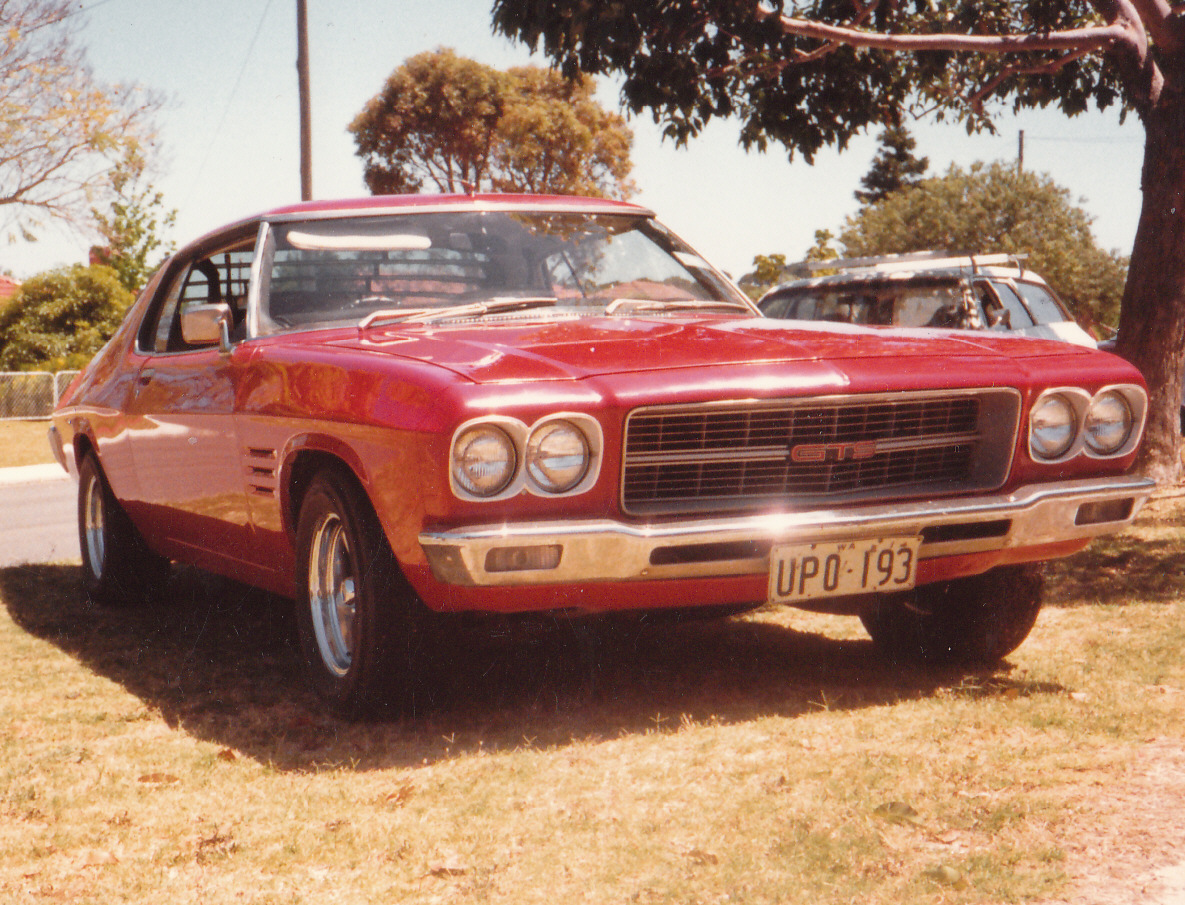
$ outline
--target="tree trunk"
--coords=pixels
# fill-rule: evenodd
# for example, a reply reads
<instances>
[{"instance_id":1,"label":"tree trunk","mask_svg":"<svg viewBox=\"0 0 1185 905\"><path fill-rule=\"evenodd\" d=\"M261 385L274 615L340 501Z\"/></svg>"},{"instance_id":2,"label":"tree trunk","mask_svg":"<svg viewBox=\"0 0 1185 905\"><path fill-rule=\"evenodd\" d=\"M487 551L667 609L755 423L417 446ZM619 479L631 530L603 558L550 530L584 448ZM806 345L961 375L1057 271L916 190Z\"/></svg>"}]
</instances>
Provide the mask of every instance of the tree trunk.
<instances>
[{"instance_id":1,"label":"tree trunk","mask_svg":"<svg viewBox=\"0 0 1185 905\"><path fill-rule=\"evenodd\" d=\"M1175 67L1165 70L1166 81L1158 103L1142 115L1147 137L1142 175L1143 202L1122 304L1117 352L1138 367L1147 381L1150 400L1149 416L1138 467L1145 474L1160 481L1162 486L1177 482L1181 477L1180 418L1182 395L1182 368L1185 361L1185 90L1185 75Z\"/></svg>"}]
</instances>

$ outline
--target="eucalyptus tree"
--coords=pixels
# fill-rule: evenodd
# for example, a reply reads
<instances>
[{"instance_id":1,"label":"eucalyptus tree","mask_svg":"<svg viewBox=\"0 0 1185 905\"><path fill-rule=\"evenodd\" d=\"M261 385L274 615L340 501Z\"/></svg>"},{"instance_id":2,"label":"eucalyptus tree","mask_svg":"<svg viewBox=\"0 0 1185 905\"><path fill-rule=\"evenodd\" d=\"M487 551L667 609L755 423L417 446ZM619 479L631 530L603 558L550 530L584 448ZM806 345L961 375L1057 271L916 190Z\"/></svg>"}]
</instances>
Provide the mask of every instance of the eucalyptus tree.
<instances>
[{"instance_id":1,"label":"eucalyptus tree","mask_svg":"<svg viewBox=\"0 0 1185 905\"><path fill-rule=\"evenodd\" d=\"M605 109L595 100L595 80L584 76L568 80L551 70L528 66L501 71L443 48L414 56L394 70L379 93L370 100L350 125L358 156L363 160L365 182L372 193L416 192L426 188L445 192L498 190L626 197L632 192L630 151L633 137L621 116Z\"/></svg>"},{"instance_id":2,"label":"eucalyptus tree","mask_svg":"<svg viewBox=\"0 0 1185 905\"><path fill-rule=\"evenodd\" d=\"M1185 19L1169 0L735 0L616 0L611 4L569 0L493 0L495 30L541 48L566 73L614 73L621 79L623 103L633 112L650 111L671 138L687 142L714 118L735 118L746 149L779 144L809 160L824 146L844 147L853 135L912 115L964 121L970 130L990 128L994 116L1007 109L1054 107L1071 116L1091 108L1135 112L1144 126L1143 204L1122 303L1118 350L1143 370L1153 399L1141 464L1147 474L1174 480L1180 475L1178 418L1185 339L1185 54Z\"/></svg>"}]
</instances>

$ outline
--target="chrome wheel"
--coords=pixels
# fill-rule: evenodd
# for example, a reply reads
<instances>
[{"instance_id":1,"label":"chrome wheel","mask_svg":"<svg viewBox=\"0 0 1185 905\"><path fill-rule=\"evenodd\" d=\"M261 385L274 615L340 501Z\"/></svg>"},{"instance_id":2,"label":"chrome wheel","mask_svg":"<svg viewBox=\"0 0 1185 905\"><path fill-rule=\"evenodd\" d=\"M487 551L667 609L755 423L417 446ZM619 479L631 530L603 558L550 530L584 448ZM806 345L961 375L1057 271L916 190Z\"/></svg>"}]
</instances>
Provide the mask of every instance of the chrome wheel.
<instances>
[{"instance_id":1,"label":"chrome wheel","mask_svg":"<svg viewBox=\"0 0 1185 905\"><path fill-rule=\"evenodd\" d=\"M311 686L338 715L351 719L379 712L391 706L414 708L415 688L413 665L420 655L419 604L403 578L370 501L352 474L342 468L326 467L312 477L300 503L296 534L296 619L302 657Z\"/></svg>"},{"instance_id":2,"label":"chrome wheel","mask_svg":"<svg viewBox=\"0 0 1185 905\"><path fill-rule=\"evenodd\" d=\"M83 530L84 550L90 570L97 580L103 577L105 557L105 539L106 535L103 492L103 487L97 475L92 475L83 490Z\"/></svg>"},{"instance_id":3,"label":"chrome wheel","mask_svg":"<svg viewBox=\"0 0 1185 905\"><path fill-rule=\"evenodd\" d=\"M162 589L169 576L169 561L152 551L122 508L106 480L94 453L86 453L79 464L77 508L78 537L82 561L82 591L87 601L108 606L125 606L147 603Z\"/></svg>"},{"instance_id":4,"label":"chrome wheel","mask_svg":"<svg viewBox=\"0 0 1185 905\"><path fill-rule=\"evenodd\" d=\"M336 676L344 676L349 670L354 654L356 610L356 569L346 529L340 517L329 512L314 529L308 565L309 606L318 652L326 668Z\"/></svg>"}]
</instances>

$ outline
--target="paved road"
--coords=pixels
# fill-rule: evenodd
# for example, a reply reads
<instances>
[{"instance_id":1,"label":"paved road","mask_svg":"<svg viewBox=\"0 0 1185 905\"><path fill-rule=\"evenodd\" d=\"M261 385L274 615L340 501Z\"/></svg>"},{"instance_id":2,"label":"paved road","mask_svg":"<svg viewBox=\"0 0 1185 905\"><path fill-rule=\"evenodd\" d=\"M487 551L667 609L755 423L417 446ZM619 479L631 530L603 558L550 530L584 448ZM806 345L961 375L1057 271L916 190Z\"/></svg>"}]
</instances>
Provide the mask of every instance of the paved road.
<instances>
[{"instance_id":1,"label":"paved road","mask_svg":"<svg viewBox=\"0 0 1185 905\"><path fill-rule=\"evenodd\" d=\"M72 480L57 465L0 469L0 567L29 563L49 562L76 559L80 557L76 523L76 489Z\"/></svg>"}]
</instances>

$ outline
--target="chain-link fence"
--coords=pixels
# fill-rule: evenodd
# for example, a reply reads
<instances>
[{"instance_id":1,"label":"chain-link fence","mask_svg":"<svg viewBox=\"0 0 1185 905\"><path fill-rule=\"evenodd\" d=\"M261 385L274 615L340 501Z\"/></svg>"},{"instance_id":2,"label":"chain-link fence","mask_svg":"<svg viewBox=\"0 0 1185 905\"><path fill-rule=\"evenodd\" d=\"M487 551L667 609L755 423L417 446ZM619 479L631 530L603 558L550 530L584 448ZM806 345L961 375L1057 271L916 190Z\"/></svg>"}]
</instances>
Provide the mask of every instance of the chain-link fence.
<instances>
[{"instance_id":1,"label":"chain-link fence","mask_svg":"<svg viewBox=\"0 0 1185 905\"><path fill-rule=\"evenodd\" d=\"M0 372L0 420L19 420L46 419L71 381L79 372L72 370L57 372Z\"/></svg>"}]
</instances>

